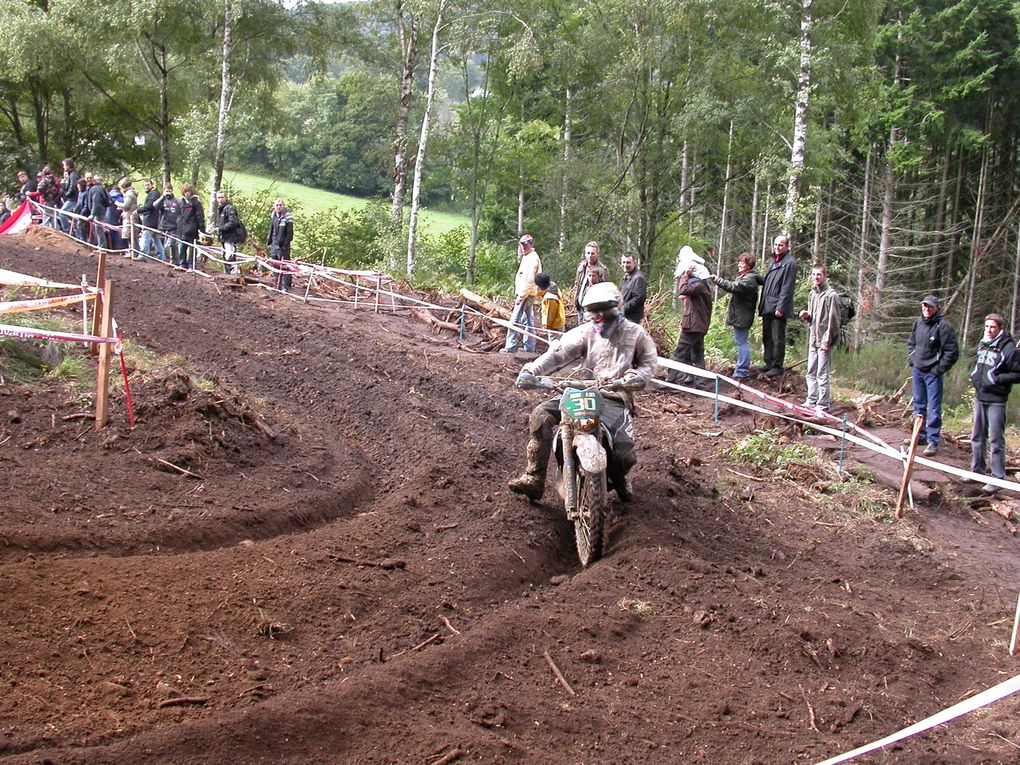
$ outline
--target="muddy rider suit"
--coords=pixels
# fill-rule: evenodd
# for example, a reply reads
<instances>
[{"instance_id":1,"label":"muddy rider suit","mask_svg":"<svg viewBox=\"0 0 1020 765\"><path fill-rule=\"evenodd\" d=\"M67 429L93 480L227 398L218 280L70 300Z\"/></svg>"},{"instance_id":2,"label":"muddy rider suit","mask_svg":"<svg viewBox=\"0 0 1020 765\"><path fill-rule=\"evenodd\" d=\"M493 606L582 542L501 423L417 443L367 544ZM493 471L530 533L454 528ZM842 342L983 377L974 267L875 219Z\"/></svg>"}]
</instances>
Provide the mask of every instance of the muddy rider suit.
<instances>
[{"instance_id":1,"label":"muddy rider suit","mask_svg":"<svg viewBox=\"0 0 1020 765\"><path fill-rule=\"evenodd\" d=\"M975 390L975 401L972 440L972 454L971 471L987 475L985 452L987 446L990 474L997 478L1005 478L1005 430L1007 401L1013 384L1020 382L1020 357L1013 337L1006 330L1000 330L999 334L991 340L982 339L977 349L975 366L971 374L971 381Z\"/></svg>"},{"instance_id":2,"label":"muddy rider suit","mask_svg":"<svg viewBox=\"0 0 1020 765\"><path fill-rule=\"evenodd\" d=\"M621 315L604 337L591 321L569 331L543 355L524 366L522 370L541 377L577 361L586 374L572 373L572 379L593 377L603 382L624 379L632 382L634 388L643 387L654 375L657 365L657 352L653 341L641 326L627 320ZM633 408L633 394L628 391L603 392L605 406L602 419L612 435L615 460L608 468L608 475L613 484L619 486L629 470L636 462L631 415ZM554 426L560 421L559 396L537 406L531 413L526 473L538 477L543 485L552 443Z\"/></svg>"}]
</instances>

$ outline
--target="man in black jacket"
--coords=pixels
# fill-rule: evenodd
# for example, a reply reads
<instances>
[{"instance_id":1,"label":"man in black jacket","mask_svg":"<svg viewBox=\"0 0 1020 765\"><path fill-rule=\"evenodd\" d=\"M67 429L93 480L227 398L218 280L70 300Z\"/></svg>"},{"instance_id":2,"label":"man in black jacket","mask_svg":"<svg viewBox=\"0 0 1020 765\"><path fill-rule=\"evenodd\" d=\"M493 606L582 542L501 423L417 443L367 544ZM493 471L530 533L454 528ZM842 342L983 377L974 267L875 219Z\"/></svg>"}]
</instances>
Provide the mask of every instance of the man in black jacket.
<instances>
[{"instance_id":1,"label":"man in black jacket","mask_svg":"<svg viewBox=\"0 0 1020 765\"><path fill-rule=\"evenodd\" d=\"M645 276L638 267L636 257L633 253L625 253L622 257L621 263L624 273L620 284L621 298L620 310L627 319L635 323L640 324L643 317L647 293L647 281Z\"/></svg>"},{"instance_id":2,"label":"man in black jacket","mask_svg":"<svg viewBox=\"0 0 1020 765\"><path fill-rule=\"evenodd\" d=\"M932 294L923 299L921 306L922 316L915 320L908 342L908 361L912 369L912 390L915 415L925 415L926 421L921 433L920 441L926 443L923 454L928 457L937 455L939 446L942 420L941 413L943 390L943 376L959 359L959 349L954 329L941 313L939 299Z\"/></svg>"},{"instance_id":3,"label":"man in black jacket","mask_svg":"<svg viewBox=\"0 0 1020 765\"><path fill-rule=\"evenodd\" d=\"M97 246L104 249L109 248L109 239L107 231L104 227L107 210L112 205L112 201L103 183L103 177L97 173L93 177L93 183L87 190L87 204L90 218L92 222L93 236Z\"/></svg>"},{"instance_id":4,"label":"man in black jacket","mask_svg":"<svg viewBox=\"0 0 1020 765\"><path fill-rule=\"evenodd\" d=\"M285 291L289 291L292 283L292 274L286 270L290 266L280 261L291 261L291 244L293 237L293 218L291 213L286 207L283 199L278 197L273 204L267 240L271 259L278 262L273 264L275 268L281 269L276 278L276 288Z\"/></svg>"},{"instance_id":5,"label":"man in black jacket","mask_svg":"<svg viewBox=\"0 0 1020 765\"><path fill-rule=\"evenodd\" d=\"M745 252L738 257L738 274L736 280L730 281L713 274L708 277L722 290L731 294L728 307L726 323L732 327L734 340L737 347L737 362L733 374L733 379L742 380L749 376L751 358L749 340L749 331L753 323L758 296L760 277L754 270L756 259L751 253Z\"/></svg>"},{"instance_id":6,"label":"man in black jacket","mask_svg":"<svg viewBox=\"0 0 1020 765\"><path fill-rule=\"evenodd\" d=\"M165 185L163 194L154 202L154 207L158 212L158 220L157 227L164 241L164 249L166 257L171 264L177 264L179 257L179 245L176 237L181 208L180 202L174 195L173 185L169 183Z\"/></svg>"},{"instance_id":7,"label":"man in black jacket","mask_svg":"<svg viewBox=\"0 0 1020 765\"><path fill-rule=\"evenodd\" d=\"M762 325L764 360L759 370L771 379L784 373L786 342L786 330L787 320L794 310L793 300L798 268L797 262L790 250L789 241L787 235L780 235L774 238L773 257L762 281L763 287L759 303L759 313L762 319Z\"/></svg>"},{"instance_id":8,"label":"man in black jacket","mask_svg":"<svg viewBox=\"0 0 1020 765\"><path fill-rule=\"evenodd\" d=\"M150 251L160 260L167 260L161 234L157 232L160 214L160 209L157 204L161 197L152 180L147 178L142 181L143 188L146 193L143 203L138 207L139 221L142 227L139 249L142 256L150 256Z\"/></svg>"},{"instance_id":9,"label":"man in black jacket","mask_svg":"<svg viewBox=\"0 0 1020 765\"><path fill-rule=\"evenodd\" d=\"M1014 339L1004 328L1004 319L1000 314L992 313L985 317L984 334L976 352L976 362L971 374L971 381L975 389L974 419L971 443L972 447L971 472L987 474L985 452L987 447L992 477L1005 479L1005 429L1007 401L1013 384L1020 381L1020 359ZM998 492L999 488L990 483L982 487L983 492L990 495Z\"/></svg>"},{"instance_id":10,"label":"man in black jacket","mask_svg":"<svg viewBox=\"0 0 1020 765\"><path fill-rule=\"evenodd\" d=\"M225 263L224 267L227 274L238 274L239 270L236 264L236 248L241 236L241 223L237 211L229 200L225 191L219 189L216 193L217 209L217 227L220 241L223 246Z\"/></svg>"}]
</instances>

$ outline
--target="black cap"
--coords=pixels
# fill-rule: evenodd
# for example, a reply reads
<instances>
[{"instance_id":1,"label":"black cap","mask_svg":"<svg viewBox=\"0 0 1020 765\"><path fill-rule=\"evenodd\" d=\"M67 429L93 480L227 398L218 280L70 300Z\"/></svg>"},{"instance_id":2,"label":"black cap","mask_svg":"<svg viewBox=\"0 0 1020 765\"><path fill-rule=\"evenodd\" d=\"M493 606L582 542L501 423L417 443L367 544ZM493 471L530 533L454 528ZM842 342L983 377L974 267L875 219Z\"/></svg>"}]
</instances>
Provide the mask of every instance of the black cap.
<instances>
[{"instance_id":1,"label":"black cap","mask_svg":"<svg viewBox=\"0 0 1020 765\"><path fill-rule=\"evenodd\" d=\"M924 297L920 304L924 305L928 305L937 310L940 308L940 301L938 297L934 295L929 295Z\"/></svg>"}]
</instances>

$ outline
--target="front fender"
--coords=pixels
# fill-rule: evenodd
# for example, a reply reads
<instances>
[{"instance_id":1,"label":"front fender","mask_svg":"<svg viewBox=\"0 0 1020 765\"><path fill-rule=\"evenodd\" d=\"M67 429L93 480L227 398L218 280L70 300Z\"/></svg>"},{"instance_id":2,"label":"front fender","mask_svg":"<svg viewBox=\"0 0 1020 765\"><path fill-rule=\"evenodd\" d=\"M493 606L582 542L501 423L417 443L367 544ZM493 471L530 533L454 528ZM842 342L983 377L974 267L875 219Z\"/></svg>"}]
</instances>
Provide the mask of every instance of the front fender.
<instances>
[{"instance_id":1,"label":"front fender","mask_svg":"<svg viewBox=\"0 0 1020 765\"><path fill-rule=\"evenodd\" d=\"M586 473L596 474L605 472L607 467L607 452L599 442L595 435L588 433L580 433L573 436L573 448L577 454L580 466Z\"/></svg>"}]
</instances>

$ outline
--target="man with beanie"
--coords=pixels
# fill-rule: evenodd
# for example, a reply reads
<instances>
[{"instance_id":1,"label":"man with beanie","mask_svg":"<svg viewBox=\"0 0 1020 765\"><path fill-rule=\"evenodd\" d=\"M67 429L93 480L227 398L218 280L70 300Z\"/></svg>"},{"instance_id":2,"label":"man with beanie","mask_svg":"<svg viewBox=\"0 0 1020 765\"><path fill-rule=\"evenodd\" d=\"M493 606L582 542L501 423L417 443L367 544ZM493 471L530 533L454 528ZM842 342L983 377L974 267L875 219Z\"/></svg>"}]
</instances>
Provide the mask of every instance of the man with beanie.
<instances>
[{"instance_id":1,"label":"man with beanie","mask_svg":"<svg viewBox=\"0 0 1020 765\"><path fill-rule=\"evenodd\" d=\"M912 370L912 392L914 404L914 415L925 415L925 424L921 431L920 442L925 443L924 456L931 457L937 455L941 438L943 383L943 376L959 359L959 350L955 330L940 312L940 302L937 296L928 295L921 302L921 317L915 320L908 342L908 361Z\"/></svg>"},{"instance_id":2,"label":"man with beanie","mask_svg":"<svg viewBox=\"0 0 1020 765\"><path fill-rule=\"evenodd\" d=\"M1020 359L1014 339L1004 328L1004 319L999 313L992 313L985 317L984 333L977 350L975 366L971 374L971 381L975 390L974 418L971 442L972 446L971 472L988 474L986 463L986 447L992 476L1005 480L1005 429L1007 401L1013 384L1020 381ZM986 494L992 495L998 492L1000 488L987 483L981 490Z\"/></svg>"}]
</instances>

